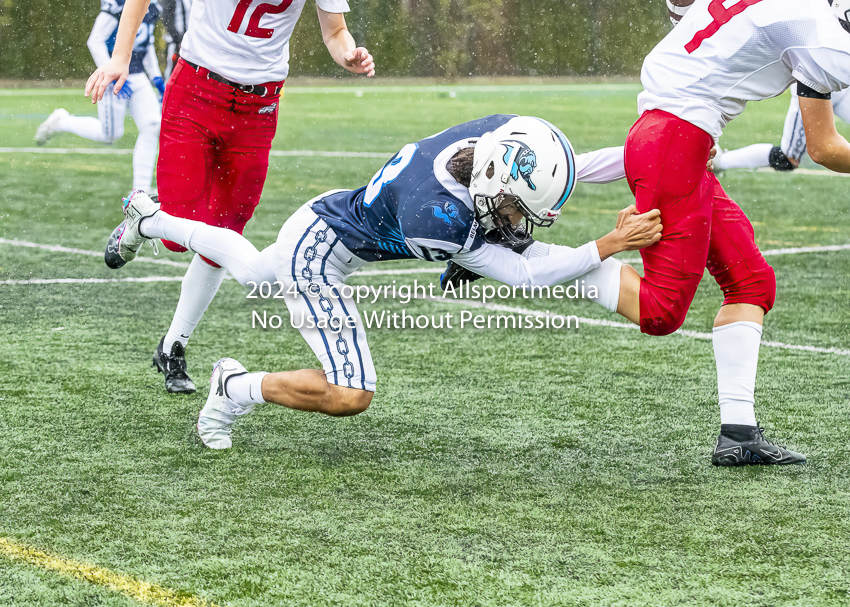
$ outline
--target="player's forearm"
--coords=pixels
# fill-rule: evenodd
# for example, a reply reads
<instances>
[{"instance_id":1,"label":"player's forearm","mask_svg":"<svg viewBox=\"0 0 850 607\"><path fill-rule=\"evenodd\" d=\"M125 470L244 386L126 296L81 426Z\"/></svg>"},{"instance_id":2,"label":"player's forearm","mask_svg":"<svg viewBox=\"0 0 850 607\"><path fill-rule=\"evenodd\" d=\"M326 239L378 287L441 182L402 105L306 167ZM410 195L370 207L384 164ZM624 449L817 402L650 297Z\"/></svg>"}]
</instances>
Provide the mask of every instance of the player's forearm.
<instances>
[{"instance_id":1,"label":"player's forearm","mask_svg":"<svg viewBox=\"0 0 850 607\"><path fill-rule=\"evenodd\" d=\"M110 60L108 48L104 42L97 40L93 40L90 38L87 43L88 48L96 66L100 67Z\"/></svg>"},{"instance_id":2,"label":"player's forearm","mask_svg":"<svg viewBox=\"0 0 850 607\"><path fill-rule=\"evenodd\" d=\"M121 16L114 46L112 54L112 58L128 64L132 55L132 50L137 33L147 11L149 6L150 0L126 0Z\"/></svg>"},{"instance_id":3,"label":"player's forearm","mask_svg":"<svg viewBox=\"0 0 850 607\"><path fill-rule=\"evenodd\" d=\"M601 263L595 243L591 242L575 249L556 245L548 245L548 254L531 258L527 258L507 249L494 245L487 245L471 253L455 255L452 259L460 265L479 274L511 286L552 286L572 280L598 267Z\"/></svg>"},{"instance_id":4,"label":"player's forearm","mask_svg":"<svg viewBox=\"0 0 850 607\"><path fill-rule=\"evenodd\" d=\"M844 138L836 132L834 136L829 138L825 141L820 141L813 144L810 140L807 150L813 161L826 168L841 173L850 173L850 143Z\"/></svg>"},{"instance_id":5,"label":"player's forearm","mask_svg":"<svg viewBox=\"0 0 850 607\"><path fill-rule=\"evenodd\" d=\"M107 42L118 21L115 17L105 12L101 12L96 19L91 32L87 40L87 46L97 67L100 67L109 61L110 57Z\"/></svg>"},{"instance_id":6,"label":"player's forearm","mask_svg":"<svg viewBox=\"0 0 850 607\"><path fill-rule=\"evenodd\" d=\"M345 54L356 49L356 43L345 25L344 19L341 24L334 27L324 39L325 44L331 56L336 63L342 67L346 67ZM323 29L323 36L326 34Z\"/></svg>"},{"instance_id":7,"label":"player's forearm","mask_svg":"<svg viewBox=\"0 0 850 607\"><path fill-rule=\"evenodd\" d=\"M595 241L598 248L599 256L602 261L620 252L627 250L623 241L614 231Z\"/></svg>"}]
</instances>

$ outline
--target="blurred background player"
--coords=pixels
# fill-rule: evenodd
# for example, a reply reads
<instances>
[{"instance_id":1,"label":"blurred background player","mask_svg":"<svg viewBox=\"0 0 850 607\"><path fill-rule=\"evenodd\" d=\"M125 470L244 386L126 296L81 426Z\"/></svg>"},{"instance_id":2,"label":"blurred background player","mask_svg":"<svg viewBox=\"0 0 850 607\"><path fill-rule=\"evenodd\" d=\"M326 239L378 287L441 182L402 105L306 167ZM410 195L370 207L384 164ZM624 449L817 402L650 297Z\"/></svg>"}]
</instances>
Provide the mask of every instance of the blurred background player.
<instances>
[{"instance_id":1,"label":"blurred background player","mask_svg":"<svg viewBox=\"0 0 850 607\"><path fill-rule=\"evenodd\" d=\"M570 143L556 127L538 118L495 115L453 127L404 147L361 189L330 191L306 203L284 223L276 242L261 252L237 233L170 216L140 191L125 202L125 223L114 230L105 254L110 267L119 267L132 258L146 237L171 239L222 264L242 284L281 281L291 318L322 364L324 370L307 369L274 373L250 373L232 358L221 359L213 369L208 400L199 417L198 431L205 445L219 450L231 447L231 429L237 418L264 402L336 416L355 415L369 407L378 379L355 300L342 289L348 276L368 262L409 259L443 262L449 259L474 272L512 286L554 286L580 277L605 295L590 298L612 311L619 311L621 274L627 267L610 255L651 245L660 239L659 211L636 216L633 205L620 213L614 231L575 249L529 240L533 227L551 227L578 180L603 183L624 177L623 148L610 148L575 157Z\"/></svg>"},{"instance_id":2,"label":"blurred background player","mask_svg":"<svg viewBox=\"0 0 850 607\"><path fill-rule=\"evenodd\" d=\"M625 156L626 173L640 213L659 208L664 219L664 236L658 244L641 251L645 273L637 296L641 331L653 335L666 335L680 328L706 268L716 280L726 296L714 323L713 342L717 370L721 425L711 462L717 466L805 463L805 456L767 441L754 416L754 391L764 315L772 308L776 293L776 277L755 244L753 228L741 209L728 197L714 175L706 170L706 160L726 124L743 111L747 102L777 97L795 82L810 155L815 162L838 172L850 172L850 145L835 129L831 92L850 87L850 27L848 11L829 0L743 0L725 7L724 0L696 0L673 30L646 56L640 77L644 90L638 97L639 118L627 136Z\"/></svg>"},{"instance_id":3,"label":"blurred background player","mask_svg":"<svg viewBox=\"0 0 850 607\"><path fill-rule=\"evenodd\" d=\"M188 26L192 0L162 0L162 21L165 29L166 51L166 62L165 79L167 83L177 61L182 40Z\"/></svg>"},{"instance_id":4,"label":"blurred background player","mask_svg":"<svg viewBox=\"0 0 850 607\"><path fill-rule=\"evenodd\" d=\"M791 90L792 97L785 121L780 146L767 143L754 144L740 149L725 151L718 154L714 163L716 170L737 169L735 168L748 169L770 167L778 171L791 171L798 167L806 150L806 134L800 110L799 99L796 92L796 85L792 85ZM846 89L832 94L831 100L834 114L846 122L850 123L850 90Z\"/></svg>"},{"instance_id":5,"label":"blurred background player","mask_svg":"<svg viewBox=\"0 0 850 607\"><path fill-rule=\"evenodd\" d=\"M181 43L180 57L169 80L164 100L157 176L159 201L167 213L234 230L241 234L258 204L267 173L270 148L276 131L281 91L289 69L289 39L307 0L284 0L277 5L246 0L194 0L188 26ZM164 374L167 392L191 393L196 389L186 370L185 346L219 288L226 272L217 264L196 254L183 281L175 315L153 358L154 366ZM351 72L372 76L375 72L373 59L365 48L357 47L347 28L343 13L349 10L346 0L315 0L324 42L334 61ZM111 61L94 72L86 84L86 95L91 94L93 103L101 100L108 88L116 93L124 83L131 58L132 36L145 16L148 0L126 0ZM165 240L164 247L176 252L187 250L181 245Z\"/></svg>"},{"instance_id":6,"label":"blurred background player","mask_svg":"<svg viewBox=\"0 0 850 607\"><path fill-rule=\"evenodd\" d=\"M56 109L36 131L35 140L38 145L43 145L51 138L60 133L71 133L95 142L112 143L123 136L125 116L128 108L139 132L133 152L133 188L151 190L160 129L161 98L164 93L164 84L154 46L154 27L160 16L160 5L152 1L137 29L135 38L131 40L132 50L129 56L128 76L119 90L109 92L98 107L98 118L72 115L63 108ZM124 0L101 0L101 9L86 43L98 68L107 64L112 56L121 15L124 8ZM159 100L151 85L152 83L159 93Z\"/></svg>"}]
</instances>

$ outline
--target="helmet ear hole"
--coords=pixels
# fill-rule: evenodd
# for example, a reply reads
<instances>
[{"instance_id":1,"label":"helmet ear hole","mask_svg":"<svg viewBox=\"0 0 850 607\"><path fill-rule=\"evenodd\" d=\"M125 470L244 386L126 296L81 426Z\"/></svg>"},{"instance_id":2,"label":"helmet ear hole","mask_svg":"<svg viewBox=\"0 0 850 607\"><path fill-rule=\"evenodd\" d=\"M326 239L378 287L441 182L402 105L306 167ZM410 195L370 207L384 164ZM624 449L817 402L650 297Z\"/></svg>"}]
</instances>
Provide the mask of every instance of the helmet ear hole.
<instances>
[{"instance_id":1,"label":"helmet ear hole","mask_svg":"<svg viewBox=\"0 0 850 607\"><path fill-rule=\"evenodd\" d=\"M492 179L495 173L494 161L491 161L488 166L487 170L486 171L486 175L487 179Z\"/></svg>"}]
</instances>

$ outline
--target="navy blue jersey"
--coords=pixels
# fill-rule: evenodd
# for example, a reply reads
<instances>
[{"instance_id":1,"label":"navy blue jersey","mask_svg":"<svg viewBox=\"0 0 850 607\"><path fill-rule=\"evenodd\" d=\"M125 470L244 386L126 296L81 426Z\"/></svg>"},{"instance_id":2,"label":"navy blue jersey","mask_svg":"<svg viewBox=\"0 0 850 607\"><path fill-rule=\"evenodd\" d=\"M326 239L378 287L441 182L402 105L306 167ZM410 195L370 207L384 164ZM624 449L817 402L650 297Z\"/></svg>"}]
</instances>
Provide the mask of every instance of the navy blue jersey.
<instances>
[{"instance_id":1,"label":"navy blue jersey","mask_svg":"<svg viewBox=\"0 0 850 607\"><path fill-rule=\"evenodd\" d=\"M154 28L161 15L161 10L157 1L153 0L150 4L148 10L138 31L134 42L129 69L130 74L140 73L144 72L143 61L154 38ZM101 11L113 16L119 21L126 0L101 0ZM114 48L118 27L117 20L114 29L106 41L107 48L111 57Z\"/></svg>"},{"instance_id":2,"label":"navy blue jersey","mask_svg":"<svg viewBox=\"0 0 850 607\"><path fill-rule=\"evenodd\" d=\"M327 222L351 252L367 261L419 258L430 261L445 261L455 254L474 250L483 245L483 235L477 222L468 188L457 182L449 173L446 166L453 155L461 149L473 146L482 135L505 124L514 115L494 115L452 127L435 135L405 146L375 175L367 186L351 191L346 191L328 196L313 204L312 210Z\"/></svg>"}]
</instances>

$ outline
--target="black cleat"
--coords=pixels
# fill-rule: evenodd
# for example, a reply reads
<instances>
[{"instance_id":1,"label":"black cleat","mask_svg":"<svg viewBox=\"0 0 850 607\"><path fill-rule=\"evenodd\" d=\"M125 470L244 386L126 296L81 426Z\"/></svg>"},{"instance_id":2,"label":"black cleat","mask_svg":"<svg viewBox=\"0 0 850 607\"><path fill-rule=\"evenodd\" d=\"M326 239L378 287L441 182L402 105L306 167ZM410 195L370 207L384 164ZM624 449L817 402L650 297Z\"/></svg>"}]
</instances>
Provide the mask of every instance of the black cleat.
<instances>
[{"instance_id":1,"label":"black cleat","mask_svg":"<svg viewBox=\"0 0 850 607\"><path fill-rule=\"evenodd\" d=\"M712 464L718 466L771 465L803 464L807 461L804 455L775 444L764 437L764 428L756 426L725 424L721 428L712 457Z\"/></svg>"},{"instance_id":2,"label":"black cleat","mask_svg":"<svg viewBox=\"0 0 850 607\"><path fill-rule=\"evenodd\" d=\"M165 377L165 384L166 390L170 393L192 393L196 391L196 387L187 373L187 364L185 358L185 352L182 344L178 341L173 344L170 354L166 354L163 350L164 336L158 346L153 358L153 366L157 368L159 372L163 373Z\"/></svg>"}]
</instances>

